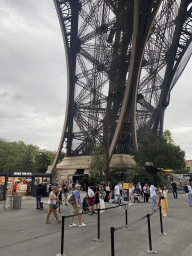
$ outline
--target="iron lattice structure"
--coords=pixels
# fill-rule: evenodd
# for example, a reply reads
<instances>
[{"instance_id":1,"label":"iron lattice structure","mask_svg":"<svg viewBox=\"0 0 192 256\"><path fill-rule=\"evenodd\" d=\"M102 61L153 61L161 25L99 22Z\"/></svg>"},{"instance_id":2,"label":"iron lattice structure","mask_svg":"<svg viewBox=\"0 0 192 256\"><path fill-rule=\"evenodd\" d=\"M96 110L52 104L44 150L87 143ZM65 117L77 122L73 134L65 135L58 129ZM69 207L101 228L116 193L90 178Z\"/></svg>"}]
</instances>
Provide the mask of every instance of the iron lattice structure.
<instances>
[{"instance_id":1,"label":"iron lattice structure","mask_svg":"<svg viewBox=\"0 0 192 256\"><path fill-rule=\"evenodd\" d=\"M64 41L67 65L68 81L67 106L64 126L57 154L53 166L55 166L60 152L66 142L67 156L80 155L89 155L92 147L97 144L109 145L109 158L114 153L132 154L137 149L139 141L148 138L152 133L161 136L163 132L164 111L169 104L170 93L186 65L191 55L192 49L192 0L54 0L61 27Z\"/></svg>"}]
</instances>

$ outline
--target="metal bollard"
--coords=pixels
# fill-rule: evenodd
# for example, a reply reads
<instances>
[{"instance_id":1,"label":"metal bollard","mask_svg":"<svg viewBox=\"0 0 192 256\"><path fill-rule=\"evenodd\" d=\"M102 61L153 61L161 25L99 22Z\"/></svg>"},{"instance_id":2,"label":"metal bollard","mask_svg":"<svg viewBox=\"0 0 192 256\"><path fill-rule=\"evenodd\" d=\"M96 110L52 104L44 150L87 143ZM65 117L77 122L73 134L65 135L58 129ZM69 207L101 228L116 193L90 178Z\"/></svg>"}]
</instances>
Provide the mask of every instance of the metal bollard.
<instances>
[{"instance_id":1,"label":"metal bollard","mask_svg":"<svg viewBox=\"0 0 192 256\"><path fill-rule=\"evenodd\" d=\"M65 218L66 217L62 216L62 227L61 240L61 255L63 255L64 249L64 230Z\"/></svg>"},{"instance_id":2,"label":"metal bollard","mask_svg":"<svg viewBox=\"0 0 192 256\"><path fill-rule=\"evenodd\" d=\"M160 235L165 235L166 237L167 234L163 232L163 227L162 216L161 207L159 204L159 209L160 219L161 233Z\"/></svg>"},{"instance_id":3,"label":"metal bollard","mask_svg":"<svg viewBox=\"0 0 192 256\"><path fill-rule=\"evenodd\" d=\"M104 240L102 239L100 239L100 209L97 209L98 217L98 231L97 238L93 240L96 242L100 242Z\"/></svg>"},{"instance_id":4,"label":"metal bollard","mask_svg":"<svg viewBox=\"0 0 192 256\"><path fill-rule=\"evenodd\" d=\"M146 251L146 253L152 254L156 254L157 252L156 251L152 251L152 247L151 234L150 220L150 216L151 215L147 214L148 229L149 243L149 250Z\"/></svg>"},{"instance_id":5,"label":"metal bollard","mask_svg":"<svg viewBox=\"0 0 192 256\"><path fill-rule=\"evenodd\" d=\"M114 234L115 228L113 227L110 228L111 232L111 256L115 256L114 245Z\"/></svg>"}]
</instances>

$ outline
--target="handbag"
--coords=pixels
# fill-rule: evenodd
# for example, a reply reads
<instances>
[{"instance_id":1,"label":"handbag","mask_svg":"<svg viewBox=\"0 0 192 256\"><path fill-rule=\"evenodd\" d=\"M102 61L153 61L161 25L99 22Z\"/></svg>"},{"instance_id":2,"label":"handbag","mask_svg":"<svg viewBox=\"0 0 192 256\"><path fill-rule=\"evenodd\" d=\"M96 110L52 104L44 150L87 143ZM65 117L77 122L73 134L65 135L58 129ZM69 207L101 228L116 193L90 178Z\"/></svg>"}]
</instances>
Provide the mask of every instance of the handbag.
<instances>
[{"instance_id":1,"label":"handbag","mask_svg":"<svg viewBox=\"0 0 192 256\"><path fill-rule=\"evenodd\" d=\"M164 196L160 196L160 199L164 199Z\"/></svg>"},{"instance_id":2,"label":"handbag","mask_svg":"<svg viewBox=\"0 0 192 256\"><path fill-rule=\"evenodd\" d=\"M60 206L57 204L53 204L53 208L56 209Z\"/></svg>"},{"instance_id":3,"label":"handbag","mask_svg":"<svg viewBox=\"0 0 192 256\"><path fill-rule=\"evenodd\" d=\"M107 198L107 200L110 200L110 195L108 195Z\"/></svg>"}]
</instances>

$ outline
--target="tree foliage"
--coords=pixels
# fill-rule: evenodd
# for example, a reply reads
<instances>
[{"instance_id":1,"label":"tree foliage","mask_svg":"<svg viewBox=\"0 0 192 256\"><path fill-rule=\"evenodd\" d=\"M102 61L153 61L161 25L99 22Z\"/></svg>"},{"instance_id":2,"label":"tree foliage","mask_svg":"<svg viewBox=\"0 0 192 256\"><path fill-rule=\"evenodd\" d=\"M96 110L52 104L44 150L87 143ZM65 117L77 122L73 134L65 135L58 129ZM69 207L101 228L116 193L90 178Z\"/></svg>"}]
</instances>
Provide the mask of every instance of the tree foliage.
<instances>
[{"instance_id":1,"label":"tree foliage","mask_svg":"<svg viewBox=\"0 0 192 256\"><path fill-rule=\"evenodd\" d=\"M47 171L47 167L53 163L55 157L55 153L51 152L46 152L42 154L39 154L39 149L37 146L31 145L27 145L23 142L22 141L16 142L6 142L5 140L1 139L0 140L0 172L35 172L44 173ZM59 159L60 162L64 156L64 152L61 152Z\"/></svg>"},{"instance_id":2,"label":"tree foliage","mask_svg":"<svg viewBox=\"0 0 192 256\"><path fill-rule=\"evenodd\" d=\"M135 155L135 159L138 164L142 166L146 165L146 163L153 166L158 168L169 169L177 170L185 167L185 152L180 149L180 146L177 146L169 142L170 141L164 138L153 137L148 140L143 141L139 146L139 150L138 151Z\"/></svg>"},{"instance_id":3,"label":"tree foliage","mask_svg":"<svg viewBox=\"0 0 192 256\"><path fill-rule=\"evenodd\" d=\"M91 151L91 161L89 167L90 174L89 178L89 182L94 183L98 183L104 180L106 180L106 151L104 146L100 145L98 146L94 146L92 150Z\"/></svg>"}]
</instances>

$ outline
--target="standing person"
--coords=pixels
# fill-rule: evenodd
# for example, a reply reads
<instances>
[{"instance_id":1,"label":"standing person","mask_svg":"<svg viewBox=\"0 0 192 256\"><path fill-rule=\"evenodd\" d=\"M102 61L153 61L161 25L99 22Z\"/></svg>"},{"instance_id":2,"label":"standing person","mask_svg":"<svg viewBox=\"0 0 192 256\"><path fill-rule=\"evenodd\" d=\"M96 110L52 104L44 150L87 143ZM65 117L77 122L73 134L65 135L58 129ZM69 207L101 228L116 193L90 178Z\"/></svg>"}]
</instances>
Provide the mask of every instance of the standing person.
<instances>
[{"instance_id":1,"label":"standing person","mask_svg":"<svg viewBox=\"0 0 192 256\"><path fill-rule=\"evenodd\" d=\"M117 198L117 200L120 207L120 191L119 182L118 182L114 189L114 194ZM115 203L115 202L114 201L114 203Z\"/></svg>"},{"instance_id":2,"label":"standing person","mask_svg":"<svg viewBox=\"0 0 192 256\"><path fill-rule=\"evenodd\" d=\"M158 189L159 189L157 193L159 196L158 203L158 207L160 205L161 201L161 194L160 189L161 191L163 186L160 184L159 183Z\"/></svg>"},{"instance_id":3,"label":"standing person","mask_svg":"<svg viewBox=\"0 0 192 256\"><path fill-rule=\"evenodd\" d=\"M120 196L121 197L122 197L123 191L123 182L119 182Z\"/></svg>"},{"instance_id":4,"label":"standing person","mask_svg":"<svg viewBox=\"0 0 192 256\"><path fill-rule=\"evenodd\" d=\"M94 189L91 185L88 189L88 201L89 211L89 215L92 215L94 211L94 207L95 197Z\"/></svg>"},{"instance_id":5,"label":"standing person","mask_svg":"<svg viewBox=\"0 0 192 256\"><path fill-rule=\"evenodd\" d=\"M148 202L148 199L150 195L150 190L148 184L145 184L143 188L144 196L144 202Z\"/></svg>"},{"instance_id":6,"label":"standing person","mask_svg":"<svg viewBox=\"0 0 192 256\"><path fill-rule=\"evenodd\" d=\"M189 182L187 184L188 191L187 195L188 193L188 203L191 208L192 206L192 189Z\"/></svg>"},{"instance_id":7,"label":"standing person","mask_svg":"<svg viewBox=\"0 0 192 256\"><path fill-rule=\"evenodd\" d=\"M59 190L58 189L57 197L59 197L58 201L57 199L58 208L55 210L57 210L57 214L60 213L60 205L61 205L63 200L62 199L62 192L63 188L62 190L62 184Z\"/></svg>"},{"instance_id":8,"label":"standing person","mask_svg":"<svg viewBox=\"0 0 192 256\"><path fill-rule=\"evenodd\" d=\"M39 184L37 189L36 190L36 209L40 209L41 207L40 208L41 200L41 199L43 195L44 189L43 191L42 184Z\"/></svg>"},{"instance_id":9,"label":"standing person","mask_svg":"<svg viewBox=\"0 0 192 256\"><path fill-rule=\"evenodd\" d=\"M102 183L101 182L100 189L100 208L103 209L99 212L105 212L105 210L102 210L105 208L105 204L104 199L105 189Z\"/></svg>"},{"instance_id":10,"label":"standing person","mask_svg":"<svg viewBox=\"0 0 192 256\"><path fill-rule=\"evenodd\" d=\"M101 207L98 207L98 205L100 202L100 192L98 184L95 189L95 201L96 209L99 208Z\"/></svg>"},{"instance_id":11,"label":"standing person","mask_svg":"<svg viewBox=\"0 0 192 256\"><path fill-rule=\"evenodd\" d=\"M105 192L106 192L104 199L104 202L109 202L110 196L110 190L109 181L108 184L105 188Z\"/></svg>"},{"instance_id":12,"label":"standing person","mask_svg":"<svg viewBox=\"0 0 192 256\"><path fill-rule=\"evenodd\" d=\"M48 214L47 212L46 222L45 222L46 224L50 223L49 220L51 212L53 212L54 216L58 222L59 223L63 220L59 219L55 208L54 209L54 205L58 202L56 201L59 200L59 196L58 198L56 195L58 192L58 187L55 186L51 192L49 196L49 202L48 200L49 207Z\"/></svg>"},{"instance_id":13,"label":"standing person","mask_svg":"<svg viewBox=\"0 0 192 256\"><path fill-rule=\"evenodd\" d=\"M130 183L129 188L129 205L132 205L133 199L133 194L134 190L133 183Z\"/></svg>"},{"instance_id":14,"label":"standing person","mask_svg":"<svg viewBox=\"0 0 192 256\"><path fill-rule=\"evenodd\" d=\"M65 205L67 206L68 204L67 205L68 191L68 184L67 180L64 184L63 190L64 196Z\"/></svg>"},{"instance_id":15,"label":"standing person","mask_svg":"<svg viewBox=\"0 0 192 256\"><path fill-rule=\"evenodd\" d=\"M70 181L68 187L69 193L71 196L72 192L72 181Z\"/></svg>"},{"instance_id":16,"label":"standing person","mask_svg":"<svg viewBox=\"0 0 192 256\"><path fill-rule=\"evenodd\" d=\"M82 212L81 207L80 189L80 186L82 185L76 184L75 186L75 190L73 194L75 199L75 203L73 204L72 205L72 215L79 214L83 213ZM79 223L79 227L83 227L87 225L82 222L82 220L81 215L78 215ZM75 225L77 224L73 223L74 217L73 215L71 218L71 221L69 225L70 227L77 226Z\"/></svg>"},{"instance_id":17,"label":"standing person","mask_svg":"<svg viewBox=\"0 0 192 256\"><path fill-rule=\"evenodd\" d=\"M159 198L161 198L161 202L162 206L163 217L167 217L167 213L168 203L167 198L168 190L167 190L165 185L163 186L162 187L162 188L159 192L161 193L161 197Z\"/></svg>"},{"instance_id":18,"label":"standing person","mask_svg":"<svg viewBox=\"0 0 192 256\"><path fill-rule=\"evenodd\" d=\"M142 187L140 182L138 182L137 186L138 186L140 191L140 195L142 195L142 191ZM139 195L139 199L140 201L140 197ZM143 197L144 196L142 196L142 197Z\"/></svg>"},{"instance_id":19,"label":"standing person","mask_svg":"<svg viewBox=\"0 0 192 256\"><path fill-rule=\"evenodd\" d=\"M17 187L17 185L15 181L13 188L14 195L16 195Z\"/></svg>"},{"instance_id":20,"label":"standing person","mask_svg":"<svg viewBox=\"0 0 192 256\"><path fill-rule=\"evenodd\" d=\"M178 198L177 191L177 185L175 179L171 185L173 192L173 194L174 198Z\"/></svg>"},{"instance_id":21,"label":"standing person","mask_svg":"<svg viewBox=\"0 0 192 256\"><path fill-rule=\"evenodd\" d=\"M154 206L155 208L156 202L156 192L157 188L153 186L155 185L154 184L152 181L150 188L150 196L152 200L151 204L152 206L152 210L155 211Z\"/></svg>"}]
</instances>

